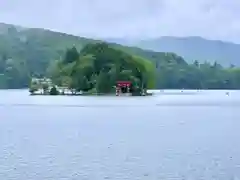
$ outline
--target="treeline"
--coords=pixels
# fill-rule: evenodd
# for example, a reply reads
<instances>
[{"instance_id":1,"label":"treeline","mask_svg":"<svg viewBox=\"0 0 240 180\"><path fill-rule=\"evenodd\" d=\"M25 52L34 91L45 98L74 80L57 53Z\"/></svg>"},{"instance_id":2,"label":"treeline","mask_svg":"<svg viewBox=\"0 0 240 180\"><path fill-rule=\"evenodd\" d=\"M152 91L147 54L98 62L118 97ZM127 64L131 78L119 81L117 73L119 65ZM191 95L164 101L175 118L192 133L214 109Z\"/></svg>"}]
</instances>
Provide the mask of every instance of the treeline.
<instances>
[{"instance_id":1,"label":"treeline","mask_svg":"<svg viewBox=\"0 0 240 180\"><path fill-rule=\"evenodd\" d=\"M48 76L48 72L54 65L56 60L61 60L65 58L66 51L74 45L79 53L82 48L89 44L100 42L90 39L82 38L66 34L49 31L41 29L28 29L0 23L0 88L28 88L31 77L43 77ZM109 45L120 52L124 52L124 56L119 53L112 56L110 52L101 52L106 56L113 59L122 59L127 57L135 57L143 59L153 63L155 67L155 88L172 89L224 89L240 89L240 71L238 67L234 67L224 68L220 65L216 63L212 64L207 63L201 64L196 61L194 64L189 64L181 57L173 53L167 53L155 52L132 47L122 46L115 44ZM100 60L98 64L104 64L104 61ZM94 52L90 52L87 54L94 54Z\"/></svg>"},{"instance_id":2,"label":"treeline","mask_svg":"<svg viewBox=\"0 0 240 180\"><path fill-rule=\"evenodd\" d=\"M136 62L140 60L144 62L148 62L148 73L151 72L149 76L145 75L146 80L151 80L151 88L162 89L240 89L240 68L232 66L226 69L216 62L212 64L206 62L202 64L196 61L192 64L187 64L183 58L171 53L158 53L152 52L146 51L146 54L143 54L144 58L131 54L130 49L109 48L110 45L103 43L99 43L94 45L87 45L80 54L80 59L86 59L84 60L77 60L82 67L87 66L87 72L91 74L86 75L84 74L76 76L79 81L83 77L87 77L86 84L99 81L95 79L91 80L90 75L94 75L95 76L101 74L102 82L101 84L105 84L104 87L107 87L106 83L107 81L111 88L117 80L130 80L135 82L133 77L136 75L129 73L134 71L124 64L125 62ZM79 55L76 49L72 48L67 51L65 58L68 57L69 61L73 60L70 54L75 51L75 56L78 57ZM117 64L122 68L121 71L129 74L124 76L118 76L116 70ZM139 79L136 87L140 87L141 78L139 82ZM132 68L137 67L137 64L132 63ZM105 68L104 73L100 73L101 68ZM144 57L151 57L151 60L148 59ZM121 66L119 64L119 62L123 63ZM95 61L94 65L90 64ZM150 64L151 64L155 67L153 68ZM57 77L61 77L58 74Z\"/></svg>"},{"instance_id":3,"label":"treeline","mask_svg":"<svg viewBox=\"0 0 240 180\"><path fill-rule=\"evenodd\" d=\"M64 60L68 59L69 62L65 62L65 64L58 64L60 68L70 68L70 69L77 74L70 76L75 78L74 81L85 83L87 88L96 87L96 78L102 79L113 78L114 72L113 70L119 68L123 76L117 76L118 79L138 78L132 81L139 83L143 79L143 75L136 75L134 68L139 67L133 63L130 68L128 62L138 62L139 61L148 62L149 68L152 64L154 68L150 70L156 75L149 79L156 81L150 83L156 85L150 88L171 89L240 89L240 68L234 67L225 68L217 63L212 64L208 63L201 64L196 61L192 64L187 64L183 58L171 53L160 53L114 45L114 46L107 44L103 48L103 44L99 42L99 46L92 46L91 43L84 47L80 53L75 47L75 57L68 52L74 49L74 48L69 48L58 58ZM31 58L17 58L16 54L14 58L6 51L0 50L0 88L28 88L31 76L40 77L49 76L54 66L56 61L47 59L36 61L41 53L41 51L37 51L29 52ZM79 63L73 67L78 69L80 71L74 71L71 67L75 61ZM69 75L60 80L63 81L69 81ZM47 52L52 52L49 48L44 54L49 57ZM99 68L103 68L107 71L100 72ZM111 70L111 75L105 75ZM81 74L86 71L87 76ZM116 79L112 79L111 86ZM129 75L125 77L124 73ZM95 62L96 56L98 60ZM148 68L148 74L150 71ZM96 77L96 75L102 74Z\"/></svg>"},{"instance_id":4,"label":"treeline","mask_svg":"<svg viewBox=\"0 0 240 180\"><path fill-rule=\"evenodd\" d=\"M223 68L220 64L216 63L211 64L206 62L207 63L200 64L197 60L193 64L189 64L181 66L174 63L171 63L163 65L156 65L157 73L157 83L156 87L162 89L240 89L240 68L232 67L227 68Z\"/></svg>"}]
</instances>

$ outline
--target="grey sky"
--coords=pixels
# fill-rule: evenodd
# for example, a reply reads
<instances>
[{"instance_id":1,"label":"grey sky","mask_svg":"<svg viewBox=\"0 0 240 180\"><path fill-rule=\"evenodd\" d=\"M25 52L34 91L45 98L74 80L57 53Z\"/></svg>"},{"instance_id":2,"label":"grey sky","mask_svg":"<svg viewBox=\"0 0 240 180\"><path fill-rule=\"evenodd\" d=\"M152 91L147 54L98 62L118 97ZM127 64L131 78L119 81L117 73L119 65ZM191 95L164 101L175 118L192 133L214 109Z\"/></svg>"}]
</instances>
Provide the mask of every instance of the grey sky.
<instances>
[{"instance_id":1,"label":"grey sky","mask_svg":"<svg viewBox=\"0 0 240 180\"><path fill-rule=\"evenodd\" d=\"M240 43L240 0L134 0L73 0L0 0L0 21L3 22L17 24L29 27L37 27L50 29L74 34L82 36L99 37L143 37L176 36L200 36L211 39L218 39L237 42Z\"/></svg>"}]
</instances>

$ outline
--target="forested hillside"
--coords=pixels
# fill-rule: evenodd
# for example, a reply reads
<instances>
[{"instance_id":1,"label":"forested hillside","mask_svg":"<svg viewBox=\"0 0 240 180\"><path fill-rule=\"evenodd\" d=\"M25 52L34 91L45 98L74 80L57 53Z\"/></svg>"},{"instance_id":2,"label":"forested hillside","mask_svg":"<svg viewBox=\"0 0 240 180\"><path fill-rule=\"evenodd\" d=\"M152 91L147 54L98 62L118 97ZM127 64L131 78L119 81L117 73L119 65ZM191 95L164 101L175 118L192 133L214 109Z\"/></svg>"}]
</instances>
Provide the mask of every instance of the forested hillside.
<instances>
[{"instance_id":1,"label":"forested hillside","mask_svg":"<svg viewBox=\"0 0 240 180\"><path fill-rule=\"evenodd\" d=\"M132 40L128 39L109 39L109 41L117 43L124 45L129 45L160 52L172 52L177 54L183 57L187 62L192 63L195 59L202 63L206 61L213 63L216 61L220 64L228 67L232 64L233 65L240 66L239 54L240 50L240 44L236 44L217 40L209 40L199 37L159 37L161 38L144 39L146 40L136 39Z\"/></svg>"},{"instance_id":2,"label":"forested hillside","mask_svg":"<svg viewBox=\"0 0 240 180\"><path fill-rule=\"evenodd\" d=\"M62 33L54 32L48 30L40 29L35 29L25 28L17 26L0 23L0 88L19 88L28 86L30 76L45 76L46 73L51 61L57 60L61 59L68 48L75 46L77 50L82 49L86 44L99 42L101 41L79 37ZM171 56L176 56L176 60L177 60L181 63L185 63L183 59L173 54L169 56L164 53L160 53L149 51L147 51L137 48L122 46L115 44L111 45L115 47L125 51L131 54L138 55L146 58L152 61L167 62Z\"/></svg>"},{"instance_id":3,"label":"forested hillside","mask_svg":"<svg viewBox=\"0 0 240 180\"><path fill-rule=\"evenodd\" d=\"M91 44L99 43L101 41L89 39L42 29L31 29L5 24L0 24L0 88L23 88L28 87L29 83L30 77L39 77L47 76L53 65L56 61L60 61L64 59L67 51L70 49L75 48L79 53L82 48ZM234 67L224 68L219 63L202 63L193 60L194 63L189 64L181 57L173 53L156 52L149 50L144 50L139 48L123 46L112 43L107 46L125 53L117 53L120 55L115 55L116 57L108 54L108 52L102 51L104 57L110 57L113 59L118 59L126 60L126 55L122 56L121 54L129 54L127 56L141 58L147 60L153 64L155 68L156 78L155 88L167 88L212 89L224 88L239 89L240 87L240 70ZM89 52L89 54L94 54L94 52Z\"/></svg>"}]
</instances>

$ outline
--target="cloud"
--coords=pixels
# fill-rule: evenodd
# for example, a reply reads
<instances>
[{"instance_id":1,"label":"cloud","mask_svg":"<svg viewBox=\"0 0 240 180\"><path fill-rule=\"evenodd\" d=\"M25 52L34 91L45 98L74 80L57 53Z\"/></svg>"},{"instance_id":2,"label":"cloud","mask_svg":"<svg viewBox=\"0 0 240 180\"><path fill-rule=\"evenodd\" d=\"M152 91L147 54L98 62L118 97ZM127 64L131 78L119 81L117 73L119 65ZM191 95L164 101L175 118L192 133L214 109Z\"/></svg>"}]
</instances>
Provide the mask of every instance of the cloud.
<instances>
[{"instance_id":1,"label":"cloud","mask_svg":"<svg viewBox=\"0 0 240 180\"><path fill-rule=\"evenodd\" d=\"M116 1L110 0L41 0L36 1L28 0L7 0L9 1L0 0L0 21L17 24L25 26L46 28L85 36L98 37L140 37L144 38L148 37L171 36L200 36L211 39L218 39L237 42L240 42L240 0L148 0L120 0Z\"/></svg>"}]
</instances>

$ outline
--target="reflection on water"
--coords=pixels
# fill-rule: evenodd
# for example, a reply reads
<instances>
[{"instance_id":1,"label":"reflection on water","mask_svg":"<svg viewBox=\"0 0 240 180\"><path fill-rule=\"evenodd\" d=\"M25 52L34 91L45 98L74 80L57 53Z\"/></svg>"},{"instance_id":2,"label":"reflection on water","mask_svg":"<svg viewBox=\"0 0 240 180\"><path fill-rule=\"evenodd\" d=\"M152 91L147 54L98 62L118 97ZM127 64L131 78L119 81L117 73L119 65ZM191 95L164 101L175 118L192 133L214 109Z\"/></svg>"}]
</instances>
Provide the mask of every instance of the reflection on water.
<instances>
[{"instance_id":1,"label":"reflection on water","mask_svg":"<svg viewBox=\"0 0 240 180\"><path fill-rule=\"evenodd\" d=\"M231 90L228 97L225 91L169 91L159 92L151 97L66 97L28 96L27 91L14 91L0 91L0 179L7 180L24 180L28 179L41 180L98 179L117 179L121 180L126 179L132 180L139 179L214 179L223 180L240 178L240 148L239 139L240 115L238 111L240 104L240 92Z\"/></svg>"}]
</instances>

